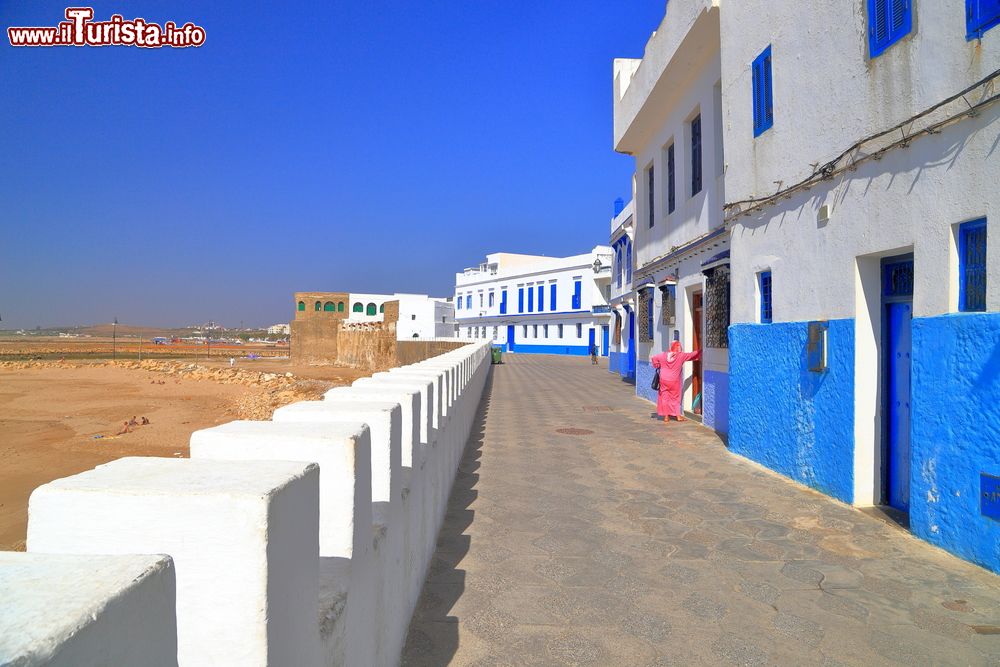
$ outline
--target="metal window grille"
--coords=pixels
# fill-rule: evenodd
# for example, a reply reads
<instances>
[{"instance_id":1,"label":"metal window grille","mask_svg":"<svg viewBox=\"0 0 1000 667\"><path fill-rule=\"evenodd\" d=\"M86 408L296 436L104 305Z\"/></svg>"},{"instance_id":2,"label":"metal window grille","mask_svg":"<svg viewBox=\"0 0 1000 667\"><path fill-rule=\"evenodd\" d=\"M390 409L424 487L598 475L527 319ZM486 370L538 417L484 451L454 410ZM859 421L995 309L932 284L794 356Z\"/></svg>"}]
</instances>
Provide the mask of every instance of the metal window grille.
<instances>
[{"instance_id":1,"label":"metal window grille","mask_svg":"<svg viewBox=\"0 0 1000 667\"><path fill-rule=\"evenodd\" d=\"M771 323L773 318L772 299L772 282L771 271L760 273L760 304L761 306L760 319L762 323Z\"/></svg>"},{"instance_id":2,"label":"metal window grille","mask_svg":"<svg viewBox=\"0 0 1000 667\"><path fill-rule=\"evenodd\" d=\"M960 310L973 312L986 310L986 259L987 229L985 220L979 220L963 224L960 229L960 269L961 297Z\"/></svg>"},{"instance_id":3,"label":"metal window grille","mask_svg":"<svg viewBox=\"0 0 1000 667\"><path fill-rule=\"evenodd\" d=\"M701 118L699 114L692 120L690 125L691 133L691 167L692 171L691 192L692 196L698 194L702 188L702 143Z\"/></svg>"},{"instance_id":4,"label":"metal window grille","mask_svg":"<svg viewBox=\"0 0 1000 667\"><path fill-rule=\"evenodd\" d=\"M728 266L719 266L707 272L706 287L706 309L705 313L706 325L706 347L721 348L728 348L728 329L730 322L730 270Z\"/></svg>"}]
</instances>

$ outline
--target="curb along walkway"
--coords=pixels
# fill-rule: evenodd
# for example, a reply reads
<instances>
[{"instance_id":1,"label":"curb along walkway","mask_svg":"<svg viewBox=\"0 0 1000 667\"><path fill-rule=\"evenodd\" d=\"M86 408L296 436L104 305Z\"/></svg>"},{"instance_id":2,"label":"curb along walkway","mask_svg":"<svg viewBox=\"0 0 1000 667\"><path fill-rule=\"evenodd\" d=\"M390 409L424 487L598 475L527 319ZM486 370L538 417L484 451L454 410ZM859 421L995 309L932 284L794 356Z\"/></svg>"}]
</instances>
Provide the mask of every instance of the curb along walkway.
<instances>
[{"instance_id":1,"label":"curb along walkway","mask_svg":"<svg viewBox=\"0 0 1000 667\"><path fill-rule=\"evenodd\" d=\"M665 425L650 418L656 408L634 395L634 388L586 358L505 355L505 364L494 368L455 484L431 569L412 621L403 658L403 665L878 665L1000 665L1000 578L911 537L905 531L799 486L732 455L714 435L694 423Z\"/></svg>"}]
</instances>

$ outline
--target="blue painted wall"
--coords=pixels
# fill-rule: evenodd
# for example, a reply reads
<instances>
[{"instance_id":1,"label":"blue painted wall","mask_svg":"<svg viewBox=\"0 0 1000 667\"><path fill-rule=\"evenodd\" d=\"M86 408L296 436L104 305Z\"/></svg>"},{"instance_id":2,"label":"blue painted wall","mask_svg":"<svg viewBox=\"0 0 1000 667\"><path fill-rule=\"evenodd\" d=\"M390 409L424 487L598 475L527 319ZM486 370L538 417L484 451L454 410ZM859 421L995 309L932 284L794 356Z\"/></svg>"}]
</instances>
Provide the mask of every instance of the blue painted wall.
<instances>
[{"instance_id":1,"label":"blue painted wall","mask_svg":"<svg viewBox=\"0 0 1000 667\"><path fill-rule=\"evenodd\" d=\"M913 334L910 527L914 534L971 561L1000 572L1000 523L980 515L980 472L1000 477L1000 313L962 314L913 319Z\"/></svg>"},{"instance_id":2,"label":"blue painted wall","mask_svg":"<svg viewBox=\"0 0 1000 667\"><path fill-rule=\"evenodd\" d=\"M807 371L806 355L807 323L739 324L730 326L729 421L729 446L731 450L798 481L849 503L853 501L854 399L854 324L852 320L830 320L828 335L828 370L822 374Z\"/></svg>"},{"instance_id":3,"label":"blue painted wall","mask_svg":"<svg viewBox=\"0 0 1000 667\"><path fill-rule=\"evenodd\" d=\"M585 344L576 346L558 345L530 345L517 343L515 349L515 353L538 354L571 355L572 356L590 356L589 346Z\"/></svg>"},{"instance_id":4,"label":"blue painted wall","mask_svg":"<svg viewBox=\"0 0 1000 667\"><path fill-rule=\"evenodd\" d=\"M652 379L654 370L649 362L639 359L636 363L636 394L641 397L654 402L657 402L657 392L651 388Z\"/></svg>"},{"instance_id":5,"label":"blue painted wall","mask_svg":"<svg viewBox=\"0 0 1000 667\"><path fill-rule=\"evenodd\" d=\"M620 370L619 366L621 353L612 350L609 354L609 358L608 369L611 373L619 374Z\"/></svg>"},{"instance_id":6,"label":"blue painted wall","mask_svg":"<svg viewBox=\"0 0 1000 667\"><path fill-rule=\"evenodd\" d=\"M703 423L707 426L722 434L729 434L729 377L727 373L705 369L703 376Z\"/></svg>"}]
</instances>

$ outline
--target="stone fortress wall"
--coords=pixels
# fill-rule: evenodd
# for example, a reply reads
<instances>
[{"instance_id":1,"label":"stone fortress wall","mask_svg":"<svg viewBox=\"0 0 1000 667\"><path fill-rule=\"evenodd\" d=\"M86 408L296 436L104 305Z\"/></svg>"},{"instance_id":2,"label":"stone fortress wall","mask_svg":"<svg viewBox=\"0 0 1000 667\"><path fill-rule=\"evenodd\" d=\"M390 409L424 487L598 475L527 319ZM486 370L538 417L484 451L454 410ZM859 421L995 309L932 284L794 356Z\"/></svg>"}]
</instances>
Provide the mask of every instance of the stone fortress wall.
<instances>
[{"instance_id":1,"label":"stone fortress wall","mask_svg":"<svg viewBox=\"0 0 1000 667\"><path fill-rule=\"evenodd\" d=\"M409 622L431 560L451 488L490 371L489 344L478 342L329 391L321 401L298 402L276 410L271 421L234 421L192 434L190 459L126 458L38 487L30 499L27 553L0 553L0 664L49 665L397 665Z\"/></svg>"}]
</instances>

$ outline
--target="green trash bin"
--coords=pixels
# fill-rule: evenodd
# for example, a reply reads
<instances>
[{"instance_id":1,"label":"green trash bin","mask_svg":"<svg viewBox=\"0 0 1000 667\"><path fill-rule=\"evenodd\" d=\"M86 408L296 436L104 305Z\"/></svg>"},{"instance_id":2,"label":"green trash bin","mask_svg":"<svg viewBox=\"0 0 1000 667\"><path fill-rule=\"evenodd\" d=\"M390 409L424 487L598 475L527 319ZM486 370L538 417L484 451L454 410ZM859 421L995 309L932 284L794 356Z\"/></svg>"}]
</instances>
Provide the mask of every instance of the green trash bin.
<instances>
[{"instance_id":1,"label":"green trash bin","mask_svg":"<svg viewBox=\"0 0 1000 667\"><path fill-rule=\"evenodd\" d=\"M491 350L492 364L502 364L502 346L492 346Z\"/></svg>"}]
</instances>

